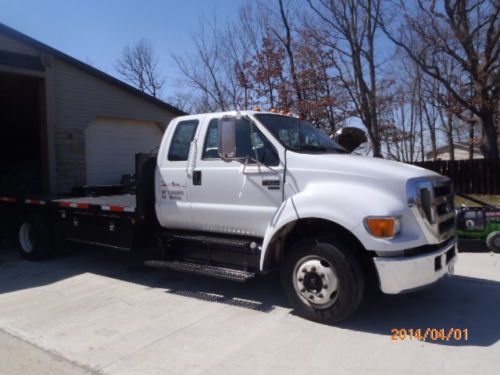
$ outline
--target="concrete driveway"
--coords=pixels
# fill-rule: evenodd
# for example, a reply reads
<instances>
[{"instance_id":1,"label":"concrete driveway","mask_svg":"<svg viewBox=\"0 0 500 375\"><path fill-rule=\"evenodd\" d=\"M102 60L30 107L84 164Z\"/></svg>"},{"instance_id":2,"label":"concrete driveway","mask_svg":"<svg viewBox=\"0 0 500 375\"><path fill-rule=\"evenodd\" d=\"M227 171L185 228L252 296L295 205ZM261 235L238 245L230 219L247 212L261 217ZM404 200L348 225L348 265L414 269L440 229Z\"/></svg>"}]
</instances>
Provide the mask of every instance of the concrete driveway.
<instances>
[{"instance_id":1,"label":"concrete driveway","mask_svg":"<svg viewBox=\"0 0 500 375\"><path fill-rule=\"evenodd\" d=\"M75 374L93 373L114 374L327 374L399 374L403 373L500 374L500 254L460 254L455 275L429 289L403 296L372 296L355 317L338 327L317 324L295 316L286 305L276 277L241 284L146 268L136 258L102 249L76 249L62 257L39 263L23 262L13 250L0 250L0 373ZM468 341L445 341L391 340L392 328L469 329Z\"/></svg>"}]
</instances>

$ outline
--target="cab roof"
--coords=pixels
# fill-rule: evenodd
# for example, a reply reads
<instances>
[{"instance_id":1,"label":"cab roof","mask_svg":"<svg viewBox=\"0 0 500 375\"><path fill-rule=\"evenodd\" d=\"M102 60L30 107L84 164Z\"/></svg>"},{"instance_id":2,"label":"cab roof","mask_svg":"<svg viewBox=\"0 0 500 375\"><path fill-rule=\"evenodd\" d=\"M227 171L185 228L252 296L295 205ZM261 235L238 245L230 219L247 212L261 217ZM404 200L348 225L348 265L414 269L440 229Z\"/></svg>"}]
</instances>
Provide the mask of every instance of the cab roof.
<instances>
[{"instance_id":1,"label":"cab roof","mask_svg":"<svg viewBox=\"0 0 500 375\"><path fill-rule=\"evenodd\" d=\"M196 118L201 118L209 116L211 117L215 117L245 115L265 114L286 116L290 116L290 114L286 114L282 113L269 111L253 110L244 110L238 111L235 110L231 111L211 112L182 116L181 119Z\"/></svg>"}]
</instances>

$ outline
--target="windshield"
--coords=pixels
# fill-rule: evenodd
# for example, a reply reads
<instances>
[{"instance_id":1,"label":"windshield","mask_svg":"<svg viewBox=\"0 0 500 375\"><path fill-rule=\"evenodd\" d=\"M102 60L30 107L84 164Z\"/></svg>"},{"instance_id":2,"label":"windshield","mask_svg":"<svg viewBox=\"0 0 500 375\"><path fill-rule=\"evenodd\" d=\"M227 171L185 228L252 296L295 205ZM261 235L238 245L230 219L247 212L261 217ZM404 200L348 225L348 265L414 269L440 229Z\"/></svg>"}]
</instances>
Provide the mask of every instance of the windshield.
<instances>
[{"instance_id":1,"label":"windshield","mask_svg":"<svg viewBox=\"0 0 500 375\"><path fill-rule=\"evenodd\" d=\"M304 121L294 117L269 114L255 114L255 116L273 135L283 145L288 149L301 152L340 153L347 153L342 147L321 130ZM299 128L300 130L300 138L299 135Z\"/></svg>"}]
</instances>

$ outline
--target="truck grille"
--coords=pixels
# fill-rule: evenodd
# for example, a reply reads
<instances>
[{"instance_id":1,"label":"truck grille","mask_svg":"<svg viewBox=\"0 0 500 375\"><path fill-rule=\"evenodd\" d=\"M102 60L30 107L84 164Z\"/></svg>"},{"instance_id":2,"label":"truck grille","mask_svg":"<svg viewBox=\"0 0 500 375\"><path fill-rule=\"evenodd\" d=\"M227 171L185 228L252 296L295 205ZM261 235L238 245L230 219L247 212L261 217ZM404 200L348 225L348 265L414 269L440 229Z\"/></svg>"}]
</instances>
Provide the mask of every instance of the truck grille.
<instances>
[{"instance_id":1,"label":"truck grille","mask_svg":"<svg viewBox=\"0 0 500 375\"><path fill-rule=\"evenodd\" d=\"M433 180L430 184L426 184L420 188L420 204L426 220L432 230L439 240L445 240L454 235L455 221L455 213L453 189L450 180Z\"/></svg>"},{"instance_id":2,"label":"truck grille","mask_svg":"<svg viewBox=\"0 0 500 375\"><path fill-rule=\"evenodd\" d=\"M409 204L416 209L416 214L429 240L441 242L446 240L453 236L455 232L455 218L454 197L453 188L450 180L442 178L436 179L419 179L412 182L412 186L409 190Z\"/></svg>"}]
</instances>

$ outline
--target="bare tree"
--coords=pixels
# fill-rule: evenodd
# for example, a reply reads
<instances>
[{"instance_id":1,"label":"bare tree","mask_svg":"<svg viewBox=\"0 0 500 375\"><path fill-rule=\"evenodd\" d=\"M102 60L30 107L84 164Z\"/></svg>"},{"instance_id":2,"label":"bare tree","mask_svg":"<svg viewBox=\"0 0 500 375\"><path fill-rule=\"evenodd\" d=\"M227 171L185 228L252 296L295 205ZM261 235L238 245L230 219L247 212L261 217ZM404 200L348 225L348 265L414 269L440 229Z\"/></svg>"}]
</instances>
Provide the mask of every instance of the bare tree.
<instances>
[{"instance_id":1,"label":"bare tree","mask_svg":"<svg viewBox=\"0 0 500 375\"><path fill-rule=\"evenodd\" d=\"M421 93L423 102L421 108L427 127L429 135L433 160L437 160L437 142L436 129L438 117L438 105L437 101L438 85L439 85L437 81L431 77L421 75Z\"/></svg>"},{"instance_id":2,"label":"bare tree","mask_svg":"<svg viewBox=\"0 0 500 375\"><path fill-rule=\"evenodd\" d=\"M150 41L146 39L141 39L133 46L127 45L124 49L122 55L117 61L116 70L125 80L138 88L138 89L155 97L159 97L164 84L164 80L161 75L157 67L158 61L153 49Z\"/></svg>"},{"instance_id":3,"label":"bare tree","mask_svg":"<svg viewBox=\"0 0 500 375\"><path fill-rule=\"evenodd\" d=\"M390 28L380 16L378 20L387 37L406 52L421 68L426 74L439 82L461 107L469 110L481 123L484 136L483 152L485 156L496 160L499 156L497 145L498 129L495 120L499 106L498 97L500 93L500 26L499 22L500 6L498 0L416 0L415 6L410 6L402 0L397 10L404 18L398 32ZM458 69L447 69L451 61Z\"/></svg>"},{"instance_id":4,"label":"bare tree","mask_svg":"<svg viewBox=\"0 0 500 375\"><path fill-rule=\"evenodd\" d=\"M223 32L219 39L224 48L224 55L228 62L224 66L225 74L229 82L228 86L229 90L229 95L232 106L237 109L247 109L253 104L254 96L252 92L253 87L247 67L251 58L249 44L238 22L228 26Z\"/></svg>"},{"instance_id":5,"label":"bare tree","mask_svg":"<svg viewBox=\"0 0 500 375\"><path fill-rule=\"evenodd\" d=\"M376 51L381 51L376 48L376 36L379 24L373 20L380 18L381 6L381 0L307 0L311 9L317 17L316 27L311 27L320 42L332 48L334 55L333 62L338 72L340 78L348 92L359 116L367 129L373 148L373 156L382 158L378 106L380 102L377 91L380 84L377 75Z\"/></svg>"},{"instance_id":6,"label":"bare tree","mask_svg":"<svg viewBox=\"0 0 500 375\"><path fill-rule=\"evenodd\" d=\"M225 111L231 109L230 83L232 83L227 74L230 70L227 66L227 56L224 44L220 42L221 36L217 24L217 20L214 14L212 19L200 18L200 31L192 37L195 47L194 52L185 54L184 56L172 55L173 58L183 78L184 84L192 90L198 92L200 96L195 100L204 103L203 107L209 111Z\"/></svg>"},{"instance_id":7,"label":"bare tree","mask_svg":"<svg viewBox=\"0 0 500 375\"><path fill-rule=\"evenodd\" d=\"M425 153L431 149L435 159L438 143L446 142L452 150L456 142L475 141L477 136L472 130L475 122L482 125L482 134L486 134L480 114L490 107L491 99L495 104L494 121L498 121L498 99L491 97L490 101L481 99L485 95L479 82L488 85L486 96L492 93L498 79L498 47L494 47L487 59L482 57L486 42L477 40L477 34L495 36L496 24L488 29L484 23L474 24L475 30L470 30L481 71L490 70L490 76L470 79L472 73L465 70L463 63L452 54L451 47L460 52L460 40L452 32L453 28L447 14L477 13L470 20L483 19L489 26L497 16L491 0L470 0L472 9L448 9L449 4L461 4L467 0L418 0L408 11L402 3L399 13L393 15L387 25L385 17L391 9L383 0L307 0L310 7L303 9L299 0L273 0L273 6L248 1L240 10L239 18L220 28L214 20L202 19L199 31L193 39L196 47L192 53L174 57L183 78L183 92L176 102L190 112L242 109L253 105L291 110L302 115L314 124L329 131L334 131L337 125L353 117L361 118L370 138L372 154L409 162L424 160ZM394 25L405 26L401 33L388 35ZM410 19L410 13L418 10L426 18ZM468 65L469 58L465 51L461 56ZM388 37L394 41L398 48L386 42ZM487 43L497 46L497 41L492 39ZM489 60L490 68L480 65ZM436 30L441 30L444 34L436 36ZM422 34L417 23L422 22ZM488 5L488 11L481 8Z\"/></svg>"},{"instance_id":8,"label":"bare tree","mask_svg":"<svg viewBox=\"0 0 500 375\"><path fill-rule=\"evenodd\" d=\"M285 49L288 60L288 64L295 94L297 106L300 112L303 97L297 74L296 64L295 63L295 56L292 43L292 33L290 21L290 15L288 9L285 9L284 5L283 0L278 0L279 6L279 17L281 25L283 28L283 33L275 27L271 28L274 34L284 47Z\"/></svg>"},{"instance_id":9,"label":"bare tree","mask_svg":"<svg viewBox=\"0 0 500 375\"><path fill-rule=\"evenodd\" d=\"M263 102L275 108L278 102L277 95L277 83L275 79L277 73L280 51L276 51L272 43L268 26L269 22L269 16L260 10L255 9L251 2L247 2L244 6L240 8L238 22L239 32L236 34L241 38L242 42L248 46L249 57L245 63L245 77L253 81L252 88L257 98L257 102Z\"/></svg>"}]
</instances>

